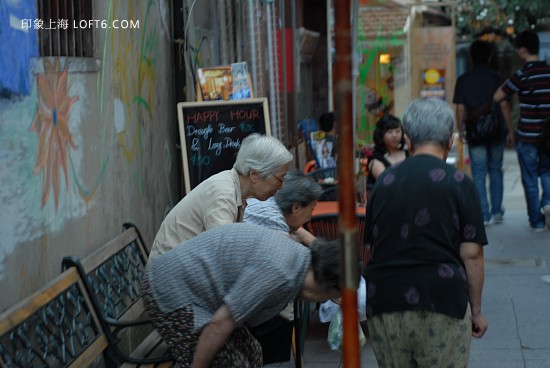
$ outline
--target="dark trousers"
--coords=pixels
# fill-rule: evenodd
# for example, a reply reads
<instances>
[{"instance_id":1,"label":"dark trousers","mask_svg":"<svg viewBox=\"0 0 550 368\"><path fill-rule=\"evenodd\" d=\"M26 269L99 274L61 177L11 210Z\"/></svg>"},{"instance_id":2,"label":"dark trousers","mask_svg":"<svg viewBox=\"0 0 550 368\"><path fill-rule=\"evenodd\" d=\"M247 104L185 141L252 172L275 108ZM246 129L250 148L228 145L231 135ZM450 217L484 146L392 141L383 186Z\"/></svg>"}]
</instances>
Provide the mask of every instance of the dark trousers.
<instances>
[{"instance_id":1,"label":"dark trousers","mask_svg":"<svg viewBox=\"0 0 550 368\"><path fill-rule=\"evenodd\" d=\"M287 320L279 316L277 316L255 327L248 327L252 334L261 344L263 356L263 363L266 364L289 361L290 357L292 338L293 322Z\"/></svg>"}]
</instances>

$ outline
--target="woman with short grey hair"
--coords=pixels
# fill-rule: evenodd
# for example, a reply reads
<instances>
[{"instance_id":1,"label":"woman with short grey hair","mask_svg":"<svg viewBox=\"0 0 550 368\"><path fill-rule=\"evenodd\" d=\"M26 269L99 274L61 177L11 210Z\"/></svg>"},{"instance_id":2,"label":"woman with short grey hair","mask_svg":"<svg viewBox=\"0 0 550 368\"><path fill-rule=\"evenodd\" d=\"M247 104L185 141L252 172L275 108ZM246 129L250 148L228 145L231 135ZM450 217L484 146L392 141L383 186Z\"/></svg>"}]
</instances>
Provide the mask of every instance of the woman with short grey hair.
<instances>
[{"instance_id":1,"label":"woman with short grey hair","mask_svg":"<svg viewBox=\"0 0 550 368\"><path fill-rule=\"evenodd\" d=\"M276 137L253 133L245 138L242 143L237 156L236 161L232 167L241 174L246 176L253 170L260 174L260 177L265 179L277 173L283 163L289 164L292 160L293 156Z\"/></svg>"},{"instance_id":2,"label":"woman with short grey hair","mask_svg":"<svg viewBox=\"0 0 550 368\"><path fill-rule=\"evenodd\" d=\"M167 251L183 241L190 239L206 230L225 224L241 221L247 198L256 198L263 201L275 195L277 191L283 187L283 180L294 157L280 141L273 137L255 133L246 137L242 142L233 168L214 175L202 182L183 198L169 213L164 220L154 240L151 251L150 258L154 257Z\"/></svg>"},{"instance_id":3,"label":"woman with short grey hair","mask_svg":"<svg viewBox=\"0 0 550 368\"><path fill-rule=\"evenodd\" d=\"M368 293L367 304L368 328L379 367L464 367L468 364L471 338L483 336L489 325L482 312L482 294L484 279L483 247L487 241L478 193L471 179L461 171L445 162L453 143L454 113L445 101L434 99L418 99L408 104L403 119L403 127L412 157L385 170L377 180L367 202L364 237L364 243L371 247L371 257L365 271Z\"/></svg>"},{"instance_id":4,"label":"woman with short grey hair","mask_svg":"<svg viewBox=\"0 0 550 368\"><path fill-rule=\"evenodd\" d=\"M299 204L305 207L318 200L322 196L323 188L319 184L306 175L296 170L293 170L288 172L285 177L284 186L274 197L275 200L283 213L291 213L294 205Z\"/></svg>"},{"instance_id":5,"label":"woman with short grey hair","mask_svg":"<svg viewBox=\"0 0 550 368\"><path fill-rule=\"evenodd\" d=\"M312 212L322 194L322 187L310 177L297 170L290 170L285 177L283 188L273 197L265 201L250 198L247 202L248 204L245 212L243 222L257 224L290 235L294 240L310 246L316 238L301 226L312 219ZM264 364L274 363L289 360L290 344L292 337L292 323L286 319L294 311L291 303L285 310L278 316L260 325L250 329L255 338L259 341L262 347Z\"/></svg>"},{"instance_id":6,"label":"woman with short grey hair","mask_svg":"<svg viewBox=\"0 0 550 368\"><path fill-rule=\"evenodd\" d=\"M451 139L454 133L454 113L447 104L439 100L432 98L433 99L416 100L408 106L403 117L403 128L408 138L415 146L431 142L445 148L452 143Z\"/></svg>"},{"instance_id":7,"label":"woman with short grey hair","mask_svg":"<svg viewBox=\"0 0 550 368\"><path fill-rule=\"evenodd\" d=\"M294 239L308 245L314 240L314 236L301 227L307 222L311 220L313 210L322 193L322 187L306 175L296 170L290 170L285 177L283 188L277 192L275 196L264 201L252 198L247 201L247 207L245 212L243 221L260 225L292 235Z\"/></svg>"}]
</instances>

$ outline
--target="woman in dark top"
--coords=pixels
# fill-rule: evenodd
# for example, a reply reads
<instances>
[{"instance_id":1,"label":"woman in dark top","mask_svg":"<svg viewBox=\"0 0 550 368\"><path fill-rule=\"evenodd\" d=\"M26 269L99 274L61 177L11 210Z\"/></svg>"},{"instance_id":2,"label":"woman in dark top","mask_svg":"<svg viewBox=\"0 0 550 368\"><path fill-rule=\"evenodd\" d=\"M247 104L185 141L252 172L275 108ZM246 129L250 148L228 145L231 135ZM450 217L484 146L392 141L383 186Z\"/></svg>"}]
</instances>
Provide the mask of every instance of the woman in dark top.
<instances>
[{"instance_id":1,"label":"woman in dark top","mask_svg":"<svg viewBox=\"0 0 550 368\"><path fill-rule=\"evenodd\" d=\"M405 142L401 122L397 117L386 114L376 123L376 127L373 134L373 138L375 145L373 154L368 163L367 167L369 174L366 184L373 185L379 175L388 167L402 161L408 156L408 152L404 148Z\"/></svg>"}]
</instances>

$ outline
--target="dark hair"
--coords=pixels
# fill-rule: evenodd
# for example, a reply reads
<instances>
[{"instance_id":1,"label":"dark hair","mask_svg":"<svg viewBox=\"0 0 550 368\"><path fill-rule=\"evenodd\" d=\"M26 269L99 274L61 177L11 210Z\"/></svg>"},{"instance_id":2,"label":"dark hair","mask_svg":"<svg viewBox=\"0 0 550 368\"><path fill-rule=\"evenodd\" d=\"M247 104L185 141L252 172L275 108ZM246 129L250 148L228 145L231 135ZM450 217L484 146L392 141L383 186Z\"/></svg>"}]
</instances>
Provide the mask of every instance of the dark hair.
<instances>
[{"instance_id":1,"label":"dark hair","mask_svg":"<svg viewBox=\"0 0 550 368\"><path fill-rule=\"evenodd\" d=\"M402 128L402 124L400 120L396 117L392 115L387 114L380 118L377 123L373 135L373 140L375 144L374 150L381 154L385 154L387 151L383 138L386 132L391 129ZM399 149L402 149L405 143L404 134L401 140Z\"/></svg>"},{"instance_id":2,"label":"dark hair","mask_svg":"<svg viewBox=\"0 0 550 368\"><path fill-rule=\"evenodd\" d=\"M310 246L311 252L311 263L315 281L326 290L334 289L341 290L340 285L340 254L339 243L337 240L329 241L317 237Z\"/></svg>"},{"instance_id":3,"label":"dark hair","mask_svg":"<svg viewBox=\"0 0 550 368\"><path fill-rule=\"evenodd\" d=\"M325 132L329 132L333 129L335 120L335 116L333 112L324 112L319 118L319 126L321 130Z\"/></svg>"},{"instance_id":4,"label":"dark hair","mask_svg":"<svg viewBox=\"0 0 550 368\"><path fill-rule=\"evenodd\" d=\"M340 244L338 240L327 241L327 240L318 237L310 246L312 258L311 263L315 281L326 290L335 289L341 291L340 278ZM357 262L357 281L359 284L361 273L361 263Z\"/></svg>"},{"instance_id":5,"label":"dark hair","mask_svg":"<svg viewBox=\"0 0 550 368\"><path fill-rule=\"evenodd\" d=\"M470 49L470 56L474 65L487 65L492 55L492 46L489 42L477 40L471 44Z\"/></svg>"},{"instance_id":6,"label":"dark hair","mask_svg":"<svg viewBox=\"0 0 550 368\"><path fill-rule=\"evenodd\" d=\"M539 52L539 38L536 32L530 31L523 31L516 36L515 43L515 48L518 49L522 47L525 47L529 53L529 54L533 55L537 55Z\"/></svg>"}]
</instances>

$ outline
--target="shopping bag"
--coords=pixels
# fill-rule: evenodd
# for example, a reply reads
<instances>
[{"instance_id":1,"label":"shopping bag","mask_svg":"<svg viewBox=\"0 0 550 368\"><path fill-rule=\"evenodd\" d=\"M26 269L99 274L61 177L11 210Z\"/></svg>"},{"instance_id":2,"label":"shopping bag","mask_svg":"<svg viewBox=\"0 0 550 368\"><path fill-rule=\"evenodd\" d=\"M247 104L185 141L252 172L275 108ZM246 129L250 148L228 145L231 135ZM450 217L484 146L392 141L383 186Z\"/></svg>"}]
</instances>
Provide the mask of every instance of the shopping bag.
<instances>
[{"instance_id":1,"label":"shopping bag","mask_svg":"<svg viewBox=\"0 0 550 368\"><path fill-rule=\"evenodd\" d=\"M327 339L329 346L332 350L342 350L343 334L343 318L340 306L334 313L331 323L329 327ZM360 347L364 346L366 342L366 338L359 324L358 325L358 331Z\"/></svg>"}]
</instances>

